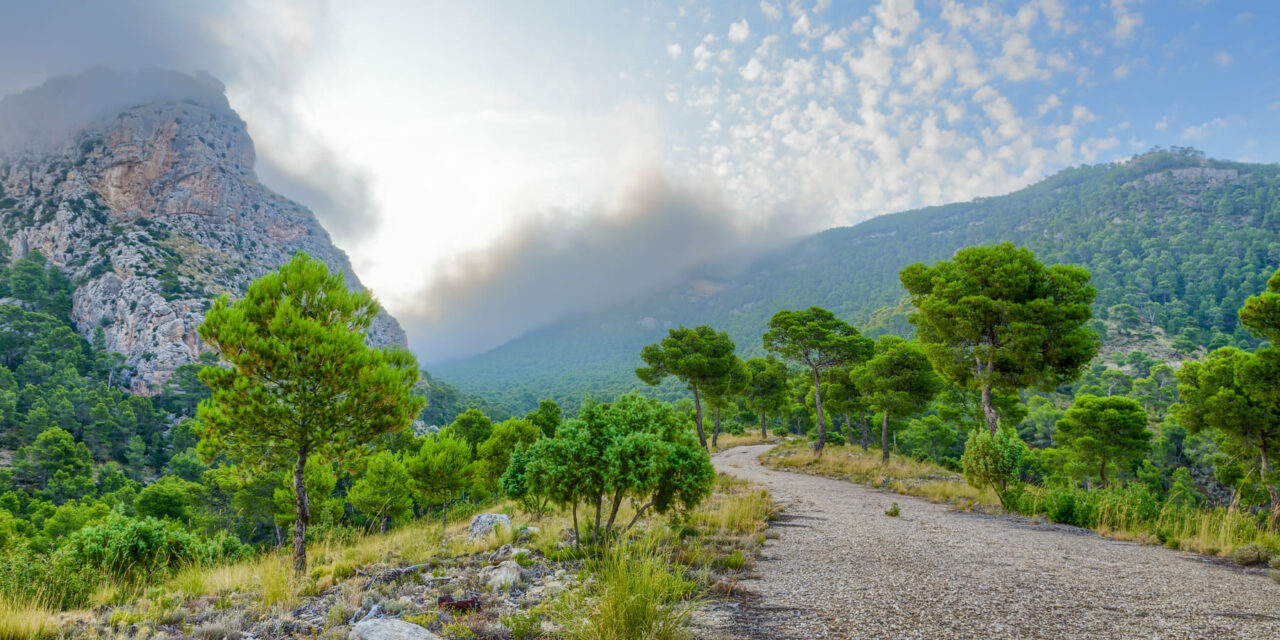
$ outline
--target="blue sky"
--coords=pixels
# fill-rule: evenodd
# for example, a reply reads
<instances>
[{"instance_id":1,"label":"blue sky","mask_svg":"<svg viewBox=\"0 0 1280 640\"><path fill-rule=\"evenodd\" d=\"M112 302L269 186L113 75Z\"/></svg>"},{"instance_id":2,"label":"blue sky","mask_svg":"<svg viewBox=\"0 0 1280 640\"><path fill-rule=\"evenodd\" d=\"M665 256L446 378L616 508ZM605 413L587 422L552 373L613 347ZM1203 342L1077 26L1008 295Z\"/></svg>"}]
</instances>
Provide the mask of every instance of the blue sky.
<instances>
[{"instance_id":1,"label":"blue sky","mask_svg":"<svg viewBox=\"0 0 1280 640\"><path fill-rule=\"evenodd\" d=\"M425 2L405 0L184 3L126 0L108 5L55 0L10 6L0 27L0 91L7 93L94 65L209 70L226 82L229 101L245 119L257 145L264 182L313 207L361 276L408 329L412 345L426 363L473 353L560 318L618 302L675 281L684 271L707 261L750 256L793 237L891 212L1007 193L1070 165L1121 160L1156 146L1194 146L1217 158L1261 162L1280 161L1280 3L1215 0L938 0L691 2Z\"/></svg>"}]
</instances>

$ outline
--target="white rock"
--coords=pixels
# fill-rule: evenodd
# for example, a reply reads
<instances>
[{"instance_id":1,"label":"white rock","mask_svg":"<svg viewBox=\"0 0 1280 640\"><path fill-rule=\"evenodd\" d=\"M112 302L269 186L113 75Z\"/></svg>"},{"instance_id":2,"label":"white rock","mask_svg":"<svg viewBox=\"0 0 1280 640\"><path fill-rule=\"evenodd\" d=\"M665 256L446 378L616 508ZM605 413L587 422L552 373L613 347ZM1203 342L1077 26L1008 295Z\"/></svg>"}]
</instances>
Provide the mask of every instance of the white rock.
<instances>
[{"instance_id":1,"label":"white rock","mask_svg":"<svg viewBox=\"0 0 1280 640\"><path fill-rule=\"evenodd\" d=\"M484 537L494 532L495 528L499 526L505 527L509 530L512 526L512 522L510 517L503 514L483 513L475 516L470 523L468 529L468 537L472 539Z\"/></svg>"},{"instance_id":2,"label":"white rock","mask_svg":"<svg viewBox=\"0 0 1280 640\"><path fill-rule=\"evenodd\" d=\"M354 625L349 634L349 640L439 640L439 636L416 624L394 619L372 619L362 621Z\"/></svg>"},{"instance_id":3,"label":"white rock","mask_svg":"<svg viewBox=\"0 0 1280 640\"><path fill-rule=\"evenodd\" d=\"M517 582L521 579L521 572L520 567L516 562L508 560L496 566L485 567L480 572L481 578L486 580L487 584L495 591L506 589Z\"/></svg>"}]
</instances>

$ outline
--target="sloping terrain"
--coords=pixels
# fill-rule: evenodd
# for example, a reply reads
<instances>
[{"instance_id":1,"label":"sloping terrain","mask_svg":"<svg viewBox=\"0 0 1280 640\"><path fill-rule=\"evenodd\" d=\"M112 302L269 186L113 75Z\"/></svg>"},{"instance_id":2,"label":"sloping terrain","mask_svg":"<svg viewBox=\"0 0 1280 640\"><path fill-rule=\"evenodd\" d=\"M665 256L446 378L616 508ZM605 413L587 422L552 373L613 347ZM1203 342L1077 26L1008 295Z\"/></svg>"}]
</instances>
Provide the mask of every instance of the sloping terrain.
<instances>
[{"instance_id":1,"label":"sloping terrain","mask_svg":"<svg viewBox=\"0 0 1280 640\"><path fill-rule=\"evenodd\" d=\"M1239 327L1234 312L1248 295L1260 290L1280 262L1280 166L1211 161L1191 149L1177 149L1137 157L1128 162L1070 169L1010 195L883 216L854 226L828 230L760 259L731 278L696 272L683 285L607 310L534 331L482 355L432 368L434 374L464 389L521 406L540 393L574 406L585 395L607 396L637 386L633 373L641 346L660 339L671 326L706 324L729 332L745 355L761 352L760 337L770 316L780 309L823 305L871 333L910 332L897 272L912 262L947 259L962 247L1008 241L1028 246L1046 263L1079 263L1091 270L1098 293L1094 315L1103 317L1111 306L1128 303L1136 312L1139 326L1133 333L1152 336L1165 349L1178 338L1185 354L1199 346L1252 345L1254 340ZM1129 334L1105 336L1112 345L1134 342Z\"/></svg>"}]
</instances>

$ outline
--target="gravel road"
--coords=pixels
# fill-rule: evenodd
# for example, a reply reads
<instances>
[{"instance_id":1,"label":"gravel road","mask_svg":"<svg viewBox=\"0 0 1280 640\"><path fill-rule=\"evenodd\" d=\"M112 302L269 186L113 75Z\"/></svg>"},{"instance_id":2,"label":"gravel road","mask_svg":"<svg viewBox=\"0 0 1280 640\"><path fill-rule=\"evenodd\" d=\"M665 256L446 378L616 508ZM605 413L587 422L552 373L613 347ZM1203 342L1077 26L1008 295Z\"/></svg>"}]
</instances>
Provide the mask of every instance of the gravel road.
<instances>
[{"instance_id":1,"label":"gravel road","mask_svg":"<svg viewBox=\"0 0 1280 640\"><path fill-rule=\"evenodd\" d=\"M1280 639L1280 588L1260 570L1245 570L1199 555L1110 540L1085 530L953 511L946 506L838 480L770 470L757 461L769 445L735 447L712 457L716 469L764 485L785 509L756 566L761 578L741 583L748 593L727 624L736 638L1235 638ZM883 512L895 501L900 504L901 516L889 517Z\"/></svg>"}]
</instances>

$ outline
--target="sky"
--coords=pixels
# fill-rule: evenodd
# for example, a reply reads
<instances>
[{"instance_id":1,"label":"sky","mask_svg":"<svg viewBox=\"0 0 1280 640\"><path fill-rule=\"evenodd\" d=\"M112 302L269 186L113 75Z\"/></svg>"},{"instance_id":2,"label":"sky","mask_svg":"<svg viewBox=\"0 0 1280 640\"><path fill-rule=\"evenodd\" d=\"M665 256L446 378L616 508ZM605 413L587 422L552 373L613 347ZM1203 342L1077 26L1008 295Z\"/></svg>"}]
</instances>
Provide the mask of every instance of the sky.
<instances>
[{"instance_id":1,"label":"sky","mask_svg":"<svg viewBox=\"0 0 1280 640\"><path fill-rule=\"evenodd\" d=\"M12 93L91 66L204 69L226 82L228 99L250 126L265 183L313 208L364 281L407 329L412 349L428 364L480 352L549 322L617 303L676 281L689 269L706 262L733 265L797 236L891 212L1006 193L1071 165L1118 161L1158 146L1195 146L1215 158L1261 162L1280 161L1280 3L1223 0L977 1L947 0L565 3L367 1L176 3L124 0L110 4L67 1L4 4L0 32L0 93Z\"/></svg>"}]
</instances>

